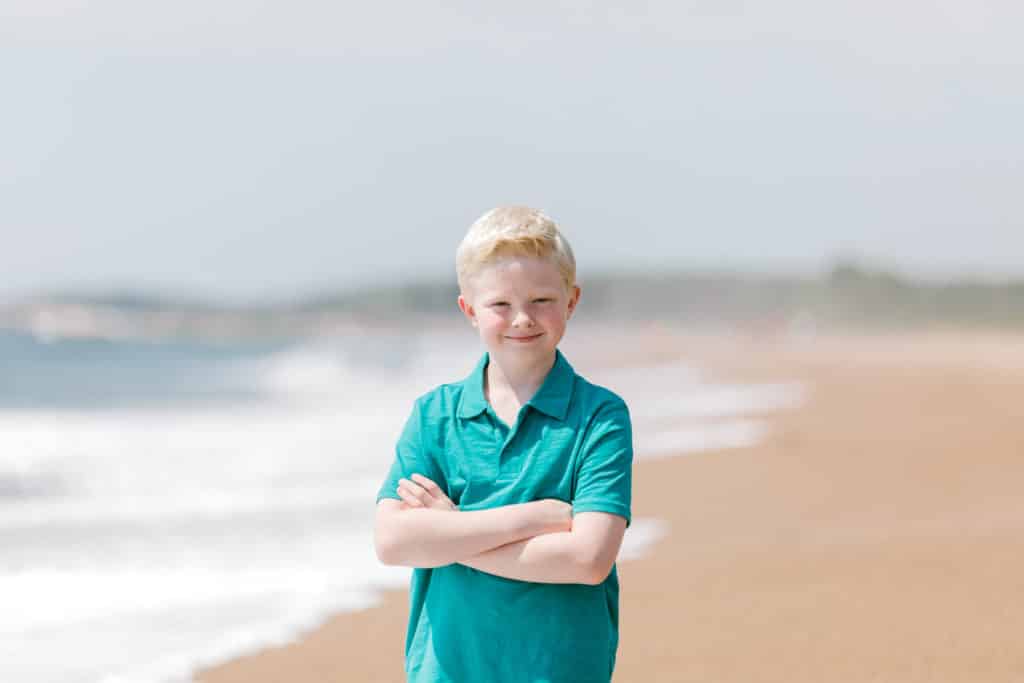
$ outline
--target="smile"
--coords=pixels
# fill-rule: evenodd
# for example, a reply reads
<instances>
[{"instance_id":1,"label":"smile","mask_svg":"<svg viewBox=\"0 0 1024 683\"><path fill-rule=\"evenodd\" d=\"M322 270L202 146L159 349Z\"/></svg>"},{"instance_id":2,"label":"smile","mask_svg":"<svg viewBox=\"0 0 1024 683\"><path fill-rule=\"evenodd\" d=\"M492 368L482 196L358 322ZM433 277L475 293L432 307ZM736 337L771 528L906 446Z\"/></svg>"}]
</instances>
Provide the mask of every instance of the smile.
<instances>
[{"instance_id":1,"label":"smile","mask_svg":"<svg viewBox=\"0 0 1024 683\"><path fill-rule=\"evenodd\" d=\"M539 338L543 333L527 337L506 337L508 340L522 343L523 342L527 342Z\"/></svg>"}]
</instances>

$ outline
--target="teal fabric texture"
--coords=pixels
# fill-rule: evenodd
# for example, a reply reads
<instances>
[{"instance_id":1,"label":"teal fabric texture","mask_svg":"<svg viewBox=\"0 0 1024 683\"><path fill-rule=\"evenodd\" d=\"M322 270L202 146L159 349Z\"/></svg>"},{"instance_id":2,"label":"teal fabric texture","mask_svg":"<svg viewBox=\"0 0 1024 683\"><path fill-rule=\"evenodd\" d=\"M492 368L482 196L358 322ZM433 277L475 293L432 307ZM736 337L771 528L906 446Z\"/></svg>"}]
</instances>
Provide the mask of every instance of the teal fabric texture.
<instances>
[{"instance_id":1,"label":"teal fabric texture","mask_svg":"<svg viewBox=\"0 0 1024 683\"><path fill-rule=\"evenodd\" d=\"M441 385L417 399L398 441L395 458L376 499L397 498L398 480L418 473L435 481L462 511L480 510L552 497L572 503L574 513L594 511L613 513L631 521L632 429L628 407L618 395L579 376L558 349L555 362L538 391L520 410L515 425L507 425L496 415L484 396L484 374L490 357L485 352L470 376L461 382ZM410 590L410 616L405 649L405 666L409 683L607 683L612 677L618 643L619 584L616 566L600 585L525 582L492 575L457 563L441 567L413 569Z\"/></svg>"}]
</instances>

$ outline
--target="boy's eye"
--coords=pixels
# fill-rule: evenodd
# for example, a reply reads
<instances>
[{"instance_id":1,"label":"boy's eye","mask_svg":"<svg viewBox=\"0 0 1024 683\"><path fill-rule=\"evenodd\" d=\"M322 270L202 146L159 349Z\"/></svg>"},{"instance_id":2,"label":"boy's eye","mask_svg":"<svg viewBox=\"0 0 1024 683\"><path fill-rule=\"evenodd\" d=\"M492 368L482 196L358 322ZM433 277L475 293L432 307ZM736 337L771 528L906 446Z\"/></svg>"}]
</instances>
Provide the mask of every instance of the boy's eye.
<instances>
[{"instance_id":1,"label":"boy's eye","mask_svg":"<svg viewBox=\"0 0 1024 683\"><path fill-rule=\"evenodd\" d=\"M495 302L490 305L494 306L506 306L509 304L506 302Z\"/></svg>"},{"instance_id":2,"label":"boy's eye","mask_svg":"<svg viewBox=\"0 0 1024 683\"><path fill-rule=\"evenodd\" d=\"M544 303L549 302L553 299L545 297L543 298L538 298L534 300L534 302L539 303Z\"/></svg>"}]
</instances>

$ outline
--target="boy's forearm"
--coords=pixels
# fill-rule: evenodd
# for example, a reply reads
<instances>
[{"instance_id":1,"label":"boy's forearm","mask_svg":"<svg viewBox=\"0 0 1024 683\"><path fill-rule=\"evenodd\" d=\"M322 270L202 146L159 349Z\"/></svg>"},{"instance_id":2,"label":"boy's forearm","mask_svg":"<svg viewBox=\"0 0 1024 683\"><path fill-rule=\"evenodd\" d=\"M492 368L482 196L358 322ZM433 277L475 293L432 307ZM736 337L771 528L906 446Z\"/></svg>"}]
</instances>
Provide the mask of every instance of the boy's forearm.
<instances>
[{"instance_id":1,"label":"boy's forearm","mask_svg":"<svg viewBox=\"0 0 1024 683\"><path fill-rule=\"evenodd\" d=\"M553 530L551 515L543 506L545 500L475 511L447 511L425 508L411 508L392 515L387 525L377 532L381 535L380 544L387 548L387 564L424 568L436 567L458 562L495 548Z\"/></svg>"},{"instance_id":2,"label":"boy's forearm","mask_svg":"<svg viewBox=\"0 0 1024 683\"><path fill-rule=\"evenodd\" d=\"M460 561L463 565L505 578L542 583L572 583L593 584L601 582L605 577L596 575L594 564L580 546L581 539L569 531L539 535L507 544Z\"/></svg>"}]
</instances>

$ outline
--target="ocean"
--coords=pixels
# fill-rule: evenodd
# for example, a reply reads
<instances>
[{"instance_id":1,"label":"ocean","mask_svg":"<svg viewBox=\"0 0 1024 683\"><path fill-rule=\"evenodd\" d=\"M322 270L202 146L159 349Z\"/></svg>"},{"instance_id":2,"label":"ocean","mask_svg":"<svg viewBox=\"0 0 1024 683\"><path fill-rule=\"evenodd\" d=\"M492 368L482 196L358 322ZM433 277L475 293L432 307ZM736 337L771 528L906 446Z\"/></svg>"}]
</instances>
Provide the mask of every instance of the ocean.
<instances>
[{"instance_id":1,"label":"ocean","mask_svg":"<svg viewBox=\"0 0 1024 683\"><path fill-rule=\"evenodd\" d=\"M190 680L194 670L262 647L289 642L333 613L372 605L381 590L406 585L410 570L379 565L371 544L375 495L391 461L395 441L415 397L441 383L462 378L472 370L482 350L469 330L380 331L318 340L239 343L153 342L37 338L21 332L0 331L0 638L0 681L19 683L171 683ZM601 351L622 342L592 330L570 331L561 347L579 373L620 393L631 406L638 458L670 456L752 444L763 438L769 426L754 415L791 406L802 398L799 384L725 385L709 381L701 370L677 361L616 369L600 366ZM638 556L666 530L657 520L634 519L619 559Z\"/></svg>"}]
</instances>

